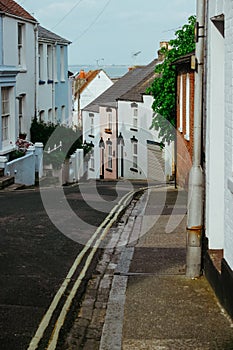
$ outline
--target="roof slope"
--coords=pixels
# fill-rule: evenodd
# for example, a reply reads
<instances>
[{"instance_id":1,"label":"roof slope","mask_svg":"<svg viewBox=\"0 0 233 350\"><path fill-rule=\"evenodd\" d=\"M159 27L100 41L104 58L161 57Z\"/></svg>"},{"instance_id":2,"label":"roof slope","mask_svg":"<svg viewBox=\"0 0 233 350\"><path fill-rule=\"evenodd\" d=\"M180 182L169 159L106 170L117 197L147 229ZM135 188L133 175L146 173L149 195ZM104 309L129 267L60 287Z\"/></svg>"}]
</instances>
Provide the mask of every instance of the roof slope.
<instances>
[{"instance_id":1,"label":"roof slope","mask_svg":"<svg viewBox=\"0 0 233 350\"><path fill-rule=\"evenodd\" d=\"M38 28L38 35L39 39L44 39L55 43L56 42L63 44L70 44L71 42L69 40L65 39L54 33L39 25Z\"/></svg>"},{"instance_id":2,"label":"roof slope","mask_svg":"<svg viewBox=\"0 0 233 350\"><path fill-rule=\"evenodd\" d=\"M156 72L152 72L147 76L140 82L135 86L124 94L119 97L118 100L130 101L139 102L143 102L143 94L145 94L148 87L150 87L156 76Z\"/></svg>"},{"instance_id":3,"label":"roof slope","mask_svg":"<svg viewBox=\"0 0 233 350\"><path fill-rule=\"evenodd\" d=\"M22 7L19 4L12 0L0 0L0 11L4 13L12 15L23 18L23 19L32 21L37 22L37 20L31 15Z\"/></svg>"},{"instance_id":4,"label":"roof slope","mask_svg":"<svg viewBox=\"0 0 233 350\"><path fill-rule=\"evenodd\" d=\"M133 69L128 72L122 77L114 84L102 94L98 97L92 102L83 109L93 112L99 112L99 106L103 106L116 107L117 105L117 100L123 95L134 87L141 82L152 73L154 72L155 66L158 60L156 59L146 66L141 66Z\"/></svg>"}]
</instances>

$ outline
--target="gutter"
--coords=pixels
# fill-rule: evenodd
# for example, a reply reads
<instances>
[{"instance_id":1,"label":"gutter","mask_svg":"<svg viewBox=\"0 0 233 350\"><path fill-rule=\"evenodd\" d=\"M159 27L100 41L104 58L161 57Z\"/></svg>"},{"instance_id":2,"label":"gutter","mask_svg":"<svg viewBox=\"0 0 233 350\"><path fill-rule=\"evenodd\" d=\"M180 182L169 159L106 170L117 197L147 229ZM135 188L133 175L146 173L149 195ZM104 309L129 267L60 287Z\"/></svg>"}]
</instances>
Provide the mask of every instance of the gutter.
<instances>
[{"instance_id":1,"label":"gutter","mask_svg":"<svg viewBox=\"0 0 233 350\"><path fill-rule=\"evenodd\" d=\"M194 100L194 137L193 160L193 164L189 176L188 199L187 235L187 247L186 270L186 277L195 278L201 276L202 245L203 223L203 190L204 184L203 177L203 173L201 161L202 149L202 131L203 109L203 92L204 70L204 48L205 44L204 40L205 32L205 10L206 0L196 0L197 17L196 24L196 48L195 52L196 60L195 85Z\"/></svg>"}]
</instances>

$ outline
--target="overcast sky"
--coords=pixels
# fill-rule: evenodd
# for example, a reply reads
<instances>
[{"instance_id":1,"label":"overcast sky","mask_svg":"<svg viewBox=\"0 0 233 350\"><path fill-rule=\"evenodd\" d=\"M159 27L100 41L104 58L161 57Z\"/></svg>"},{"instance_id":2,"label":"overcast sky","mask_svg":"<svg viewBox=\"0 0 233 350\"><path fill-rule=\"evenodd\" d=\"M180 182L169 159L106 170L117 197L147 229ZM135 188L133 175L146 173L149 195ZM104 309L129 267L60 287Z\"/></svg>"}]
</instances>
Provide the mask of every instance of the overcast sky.
<instances>
[{"instance_id":1,"label":"overcast sky","mask_svg":"<svg viewBox=\"0 0 233 350\"><path fill-rule=\"evenodd\" d=\"M96 64L98 60L98 64L147 64L157 56L157 51L159 48L159 42L172 39L176 30L187 22L189 16L195 14L196 8L196 0L55 0L42 0L38 1L32 0L19 0L18 3L34 16L39 21L40 25L73 42L69 47L69 64Z\"/></svg>"}]
</instances>

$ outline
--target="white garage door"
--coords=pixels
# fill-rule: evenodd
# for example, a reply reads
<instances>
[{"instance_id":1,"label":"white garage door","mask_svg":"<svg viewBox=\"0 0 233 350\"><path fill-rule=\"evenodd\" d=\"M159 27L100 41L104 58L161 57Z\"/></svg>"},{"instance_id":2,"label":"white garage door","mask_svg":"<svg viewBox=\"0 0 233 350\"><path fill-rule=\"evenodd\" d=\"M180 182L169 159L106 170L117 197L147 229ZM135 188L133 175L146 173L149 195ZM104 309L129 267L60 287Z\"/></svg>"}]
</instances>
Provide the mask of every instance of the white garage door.
<instances>
[{"instance_id":1,"label":"white garage door","mask_svg":"<svg viewBox=\"0 0 233 350\"><path fill-rule=\"evenodd\" d=\"M148 169L148 178L149 180L162 181L162 182L166 181L165 174L165 162L164 151L162 150L161 149L159 145L152 143L148 143L147 145L147 149Z\"/></svg>"}]
</instances>

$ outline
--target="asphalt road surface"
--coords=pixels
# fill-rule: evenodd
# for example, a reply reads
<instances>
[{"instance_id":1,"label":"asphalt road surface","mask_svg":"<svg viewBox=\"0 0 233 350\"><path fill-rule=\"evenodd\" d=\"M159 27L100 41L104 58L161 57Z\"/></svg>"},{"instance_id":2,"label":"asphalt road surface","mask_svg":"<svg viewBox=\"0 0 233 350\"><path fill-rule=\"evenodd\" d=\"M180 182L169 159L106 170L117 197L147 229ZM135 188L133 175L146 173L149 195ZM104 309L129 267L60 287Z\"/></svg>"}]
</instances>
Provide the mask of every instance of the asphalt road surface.
<instances>
[{"instance_id":1,"label":"asphalt road surface","mask_svg":"<svg viewBox=\"0 0 233 350\"><path fill-rule=\"evenodd\" d=\"M119 200L134 187L128 183L98 183L92 182L78 186L68 187L61 190L49 188L41 190L37 189L10 192L0 191L0 221L1 225L0 238L0 350L27 350L31 341L35 334L39 325L77 256L82 250L86 243ZM97 252L84 279L82 286L78 292L80 297L91 272L95 267L99 252ZM46 349L45 342L49 336L47 328L37 349ZM82 267L81 265L72 279L76 278ZM52 318L51 323L56 322Z\"/></svg>"}]
</instances>

